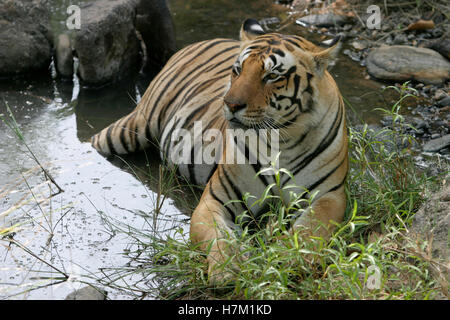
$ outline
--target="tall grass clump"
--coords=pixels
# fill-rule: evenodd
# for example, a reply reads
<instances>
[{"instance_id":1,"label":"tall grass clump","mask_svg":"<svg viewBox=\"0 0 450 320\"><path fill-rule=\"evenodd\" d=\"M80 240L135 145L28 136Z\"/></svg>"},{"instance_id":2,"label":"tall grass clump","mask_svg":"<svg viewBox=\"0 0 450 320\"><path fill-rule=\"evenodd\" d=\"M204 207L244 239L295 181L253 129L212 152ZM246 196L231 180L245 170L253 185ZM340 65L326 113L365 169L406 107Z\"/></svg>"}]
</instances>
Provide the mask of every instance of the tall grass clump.
<instances>
[{"instance_id":1,"label":"tall grass clump","mask_svg":"<svg viewBox=\"0 0 450 320\"><path fill-rule=\"evenodd\" d=\"M298 213L310 206L314 193L305 198L305 192L295 194L295 181L289 172L283 169L275 170L275 183L268 186L260 199L256 199L256 203L264 202L268 204L266 212L256 220L251 214L249 200L255 196L248 194L234 201L242 201L247 208L236 222L240 226L239 231L225 239L229 245L229 259L219 267L229 280L211 285L207 274L206 255L190 242L187 227L177 227L170 233L126 229L135 239L134 249L129 252L133 266L111 270L100 280L103 284L133 293L135 297L147 297L159 299L178 299L182 298L199 299L437 299L448 298L448 283L442 272L447 267L431 257L430 243L417 241L409 230L414 215L418 208L432 191L438 188L448 172L448 164L442 164L442 175L432 176L417 167L412 154L415 143L413 138L405 133L403 119L400 113L401 103L409 94L403 87L399 92L401 97L391 110L383 111L392 117L393 125L377 131L366 125L349 129L350 169L346 183L347 209L344 221L337 225L330 239L311 237L306 242L299 232L293 232L290 227ZM117 285L118 281L131 274L137 275L146 280L145 285L141 281L139 288ZM283 186L279 183L285 175L291 176L291 184ZM270 193L271 188L279 188L280 196Z\"/></svg>"}]
</instances>

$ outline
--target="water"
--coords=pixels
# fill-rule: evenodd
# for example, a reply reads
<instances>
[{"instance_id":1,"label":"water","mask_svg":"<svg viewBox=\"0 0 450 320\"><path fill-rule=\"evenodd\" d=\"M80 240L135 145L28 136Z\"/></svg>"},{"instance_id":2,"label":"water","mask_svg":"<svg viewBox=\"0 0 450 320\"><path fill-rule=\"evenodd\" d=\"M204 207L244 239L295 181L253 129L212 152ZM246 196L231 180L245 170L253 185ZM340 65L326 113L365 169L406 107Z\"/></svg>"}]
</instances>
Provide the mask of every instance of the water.
<instances>
[{"instance_id":1,"label":"water","mask_svg":"<svg viewBox=\"0 0 450 320\"><path fill-rule=\"evenodd\" d=\"M110 161L97 154L90 145L89 138L110 123L131 111L144 92L151 78L141 75L95 91L81 88L77 80L65 82L53 78L50 73L31 77L0 81L0 113L7 114L3 100L10 107L27 144L38 160L49 172L64 192L50 197L58 189L53 185L46 184L43 173L24 145L4 123L0 123L0 226L16 226L15 241L27 248L28 252L5 241L0 241L0 298L29 299L61 299L82 285L74 280L51 286L58 281L50 278L60 277L62 272L70 275L72 280L79 279L81 275L101 276L99 269L125 265L129 259L121 253L130 248L129 238L113 233L108 221L114 219L131 225L137 228L144 227L146 221L140 213L151 215L155 208L159 159L154 150L148 153L148 164L141 155ZM258 1L218 0L170 0L169 4L172 12L176 29L178 46L182 47L192 42L218 37L237 38L241 22L248 17L254 18L285 17L286 13L271 0ZM381 83L364 79L364 69L342 54L332 72L343 94L363 118L370 123L378 122L379 118L372 110L390 103L392 98L378 95ZM177 221L174 225L187 226L186 208L170 198L163 203L161 215ZM65 10L69 4L76 4L84 1L54 0L52 9L54 30L64 31ZM318 41L321 36L309 35L300 26L292 26L284 32L299 34ZM119 292L110 292L110 298L128 298ZM134 175L133 170L141 170L150 174Z\"/></svg>"}]
</instances>

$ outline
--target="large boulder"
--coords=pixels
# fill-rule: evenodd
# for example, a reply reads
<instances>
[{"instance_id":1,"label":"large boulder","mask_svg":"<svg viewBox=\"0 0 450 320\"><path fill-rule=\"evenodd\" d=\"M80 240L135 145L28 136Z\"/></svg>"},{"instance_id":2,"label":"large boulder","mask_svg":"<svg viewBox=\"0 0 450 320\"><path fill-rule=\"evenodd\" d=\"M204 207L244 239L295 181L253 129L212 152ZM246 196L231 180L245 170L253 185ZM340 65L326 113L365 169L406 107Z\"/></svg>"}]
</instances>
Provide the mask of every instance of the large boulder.
<instances>
[{"instance_id":1,"label":"large boulder","mask_svg":"<svg viewBox=\"0 0 450 320\"><path fill-rule=\"evenodd\" d=\"M146 46L147 54L147 62L144 70L152 70L152 71L161 69L170 57L176 50L175 34L174 27L169 9L165 0L155 0L151 1L145 0L138 0L136 23L136 28L142 36L142 38Z\"/></svg>"},{"instance_id":2,"label":"large boulder","mask_svg":"<svg viewBox=\"0 0 450 320\"><path fill-rule=\"evenodd\" d=\"M50 16L47 0L0 0L0 77L29 73L29 72L48 68L51 61L52 51L52 38L50 23Z\"/></svg>"},{"instance_id":3,"label":"large boulder","mask_svg":"<svg viewBox=\"0 0 450 320\"><path fill-rule=\"evenodd\" d=\"M137 69L140 63L139 53L140 47L136 34L135 28L136 6L135 0L100 0L87 4L81 5L81 26L80 30L76 30L74 40L74 50L79 60L78 74L83 84L94 86L100 86L110 82L115 81L127 74Z\"/></svg>"},{"instance_id":4,"label":"large boulder","mask_svg":"<svg viewBox=\"0 0 450 320\"><path fill-rule=\"evenodd\" d=\"M368 73L375 78L386 80L399 81L415 80L429 84L438 84L443 83L446 79L450 78L450 63L438 53L430 49L399 45L394 46L384 46L377 48L371 50L366 60Z\"/></svg>"},{"instance_id":5,"label":"large boulder","mask_svg":"<svg viewBox=\"0 0 450 320\"><path fill-rule=\"evenodd\" d=\"M443 261L448 265L450 262L450 241L449 237L450 219L450 184L447 184L438 192L433 195L429 200L425 202L415 215L411 229L411 230L416 237L422 240L428 240L430 243L432 256ZM450 270L447 270L447 278L449 275Z\"/></svg>"}]
</instances>

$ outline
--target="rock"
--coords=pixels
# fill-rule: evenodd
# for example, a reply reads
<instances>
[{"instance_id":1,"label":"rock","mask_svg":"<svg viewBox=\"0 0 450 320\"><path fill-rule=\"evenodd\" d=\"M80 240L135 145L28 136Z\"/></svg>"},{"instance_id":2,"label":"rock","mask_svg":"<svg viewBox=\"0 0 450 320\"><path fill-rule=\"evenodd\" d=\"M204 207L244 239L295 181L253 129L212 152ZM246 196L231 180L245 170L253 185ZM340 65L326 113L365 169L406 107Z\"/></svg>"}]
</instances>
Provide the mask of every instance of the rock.
<instances>
[{"instance_id":1,"label":"rock","mask_svg":"<svg viewBox=\"0 0 450 320\"><path fill-rule=\"evenodd\" d=\"M107 295L107 292L103 290L91 286L87 286L77 290L76 290L68 295L65 300L105 300Z\"/></svg>"},{"instance_id":2,"label":"rock","mask_svg":"<svg viewBox=\"0 0 450 320\"><path fill-rule=\"evenodd\" d=\"M450 224L450 184L447 184L442 190L434 194L429 200L425 202L415 215L412 223L411 231L423 240L432 239L431 245L433 257L443 259L446 263L450 262L450 253L448 240Z\"/></svg>"},{"instance_id":3,"label":"rock","mask_svg":"<svg viewBox=\"0 0 450 320\"><path fill-rule=\"evenodd\" d=\"M151 1L145 0L140 0L137 6L136 29L139 31L146 46L147 54L147 64L146 62L145 70L162 68L169 58L176 50L175 36L174 27L170 13L165 0L155 0Z\"/></svg>"},{"instance_id":4,"label":"rock","mask_svg":"<svg viewBox=\"0 0 450 320\"><path fill-rule=\"evenodd\" d=\"M433 99L438 101L442 99L447 97L447 93L443 90L442 89L438 89L434 94Z\"/></svg>"},{"instance_id":5,"label":"rock","mask_svg":"<svg viewBox=\"0 0 450 320\"><path fill-rule=\"evenodd\" d=\"M365 41L353 41L351 44L353 48L355 48L357 50L362 50L366 49L368 45L367 44Z\"/></svg>"},{"instance_id":6,"label":"rock","mask_svg":"<svg viewBox=\"0 0 450 320\"><path fill-rule=\"evenodd\" d=\"M442 107L450 106L450 96L447 96L447 97L439 101L438 104L441 108Z\"/></svg>"},{"instance_id":7,"label":"rock","mask_svg":"<svg viewBox=\"0 0 450 320\"><path fill-rule=\"evenodd\" d=\"M402 34L397 34L394 38L393 40L393 44L397 45L401 44L405 44L407 41L408 40L406 35Z\"/></svg>"},{"instance_id":8,"label":"rock","mask_svg":"<svg viewBox=\"0 0 450 320\"><path fill-rule=\"evenodd\" d=\"M0 0L0 76L8 76L27 73L37 70L47 69L51 61L53 43L50 24L50 13L48 9L48 4L46 0Z\"/></svg>"},{"instance_id":9,"label":"rock","mask_svg":"<svg viewBox=\"0 0 450 320\"><path fill-rule=\"evenodd\" d=\"M434 41L428 45L428 48L432 49L440 53L440 54L448 59L450 59L450 37L446 36L441 38L436 41Z\"/></svg>"},{"instance_id":10,"label":"rock","mask_svg":"<svg viewBox=\"0 0 450 320\"><path fill-rule=\"evenodd\" d=\"M440 134L436 133L431 135L431 139L436 139L440 137Z\"/></svg>"},{"instance_id":11,"label":"rock","mask_svg":"<svg viewBox=\"0 0 450 320\"><path fill-rule=\"evenodd\" d=\"M430 140L423 145L423 151L428 152L437 152L442 149L447 148L450 144L450 134L448 134L436 139Z\"/></svg>"},{"instance_id":12,"label":"rock","mask_svg":"<svg viewBox=\"0 0 450 320\"><path fill-rule=\"evenodd\" d=\"M419 118L414 118L413 123L414 128L418 130L421 129L426 129L430 127L430 126L427 121L424 120Z\"/></svg>"},{"instance_id":13,"label":"rock","mask_svg":"<svg viewBox=\"0 0 450 320\"><path fill-rule=\"evenodd\" d=\"M438 53L430 49L424 48L419 48L408 46L399 45L395 46L384 46L370 50L369 54L366 60L367 62L368 73L375 78L387 80L400 81L414 80L430 84L440 84L450 77L450 63Z\"/></svg>"},{"instance_id":14,"label":"rock","mask_svg":"<svg viewBox=\"0 0 450 320\"><path fill-rule=\"evenodd\" d=\"M317 27L329 27L337 25L343 25L349 22L349 17L343 15L339 15L332 13L328 13L326 14L314 14L306 16L303 17L296 20L296 23L302 25L313 25Z\"/></svg>"},{"instance_id":15,"label":"rock","mask_svg":"<svg viewBox=\"0 0 450 320\"><path fill-rule=\"evenodd\" d=\"M73 57L71 44L69 36L66 34L62 34L57 37L56 43L56 54L55 56L56 68L58 72L62 77L67 78L72 78L73 74Z\"/></svg>"},{"instance_id":16,"label":"rock","mask_svg":"<svg viewBox=\"0 0 450 320\"><path fill-rule=\"evenodd\" d=\"M139 53L139 44L137 39L135 30L136 4L134 0L101 0L81 5L81 29L75 31L74 45L74 49L79 60L78 74L83 84L95 86L100 86L109 82L115 81L127 74L136 70L140 62Z\"/></svg>"}]
</instances>

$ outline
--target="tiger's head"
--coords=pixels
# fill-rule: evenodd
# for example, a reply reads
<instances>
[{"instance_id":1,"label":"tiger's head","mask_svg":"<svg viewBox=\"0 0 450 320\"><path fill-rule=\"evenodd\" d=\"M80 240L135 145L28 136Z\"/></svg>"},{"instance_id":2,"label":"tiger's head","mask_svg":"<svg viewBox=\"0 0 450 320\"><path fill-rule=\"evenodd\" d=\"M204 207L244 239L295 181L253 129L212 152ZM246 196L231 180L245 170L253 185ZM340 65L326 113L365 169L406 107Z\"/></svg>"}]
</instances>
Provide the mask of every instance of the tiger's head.
<instances>
[{"instance_id":1,"label":"tiger's head","mask_svg":"<svg viewBox=\"0 0 450 320\"><path fill-rule=\"evenodd\" d=\"M229 88L224 97L224 108L225 116L232 127L261 128L286 128L296 123L301 116L313 112L316 104L320 103L320 98L338 90L334 81L326 70L329 61L335 58L339 49L339 38L335 38L326 50L298 36L286 35L274 33L265 33L256 20L248 19L242 25L240 33L241 44L240 51L233 66Z\"/></svg>"}]
</instances>

